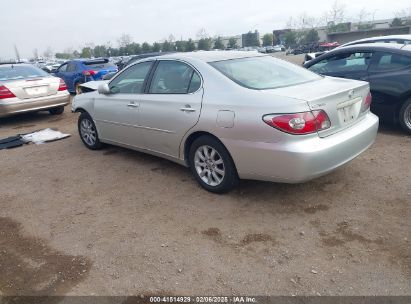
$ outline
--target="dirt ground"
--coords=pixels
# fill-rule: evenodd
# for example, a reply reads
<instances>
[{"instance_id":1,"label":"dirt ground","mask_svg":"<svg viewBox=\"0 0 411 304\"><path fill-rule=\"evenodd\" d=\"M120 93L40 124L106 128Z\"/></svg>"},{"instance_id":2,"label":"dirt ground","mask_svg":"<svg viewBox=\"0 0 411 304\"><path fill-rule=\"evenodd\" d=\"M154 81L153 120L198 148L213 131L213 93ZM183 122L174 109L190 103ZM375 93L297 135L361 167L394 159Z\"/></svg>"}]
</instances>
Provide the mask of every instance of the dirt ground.
<instances>
[{"instance_id":1,"label":"dirt ground","mask_svg":"<svg viewBox=\"0 0 411 304\"><path fill-rule=\"evenodd\" d=\"M0 120L0 138L48 127L72 134L70 138L42 145L30 145L0 152L0 295L218 295L411 295L411 138L395 127L382 125L375 144L358 158L329 175L305 184L293 185L243 181L237 189L227 195L214 195L201 189L187 169L165 160L133 151L110 146L100 151L90 151L81 143L77 131L77 114L72 114L67 107L66 112L58 117L42 113L23 115Z\"/></svg>"}]
</instances>

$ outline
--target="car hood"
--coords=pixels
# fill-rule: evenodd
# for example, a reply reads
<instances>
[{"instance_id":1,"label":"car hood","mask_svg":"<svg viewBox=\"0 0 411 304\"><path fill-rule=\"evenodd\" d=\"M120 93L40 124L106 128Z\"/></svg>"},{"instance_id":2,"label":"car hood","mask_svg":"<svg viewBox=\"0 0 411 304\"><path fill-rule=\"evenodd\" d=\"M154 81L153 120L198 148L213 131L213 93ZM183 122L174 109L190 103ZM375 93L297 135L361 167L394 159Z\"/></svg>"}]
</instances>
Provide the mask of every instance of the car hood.
<instances>
[{"instance_id":1,"label":"car hood","mask_svg":"<svg viewBox=\"0 0 411 304\"><path fill-rule=\"evenodd\" d=\"M106 83L109 81L107 80L99 80L97 81L92 81L81 84L80 86L83 87L93 90L97 90L99 85L104 84L102 83Z\"/></svg>"}]
</instances>

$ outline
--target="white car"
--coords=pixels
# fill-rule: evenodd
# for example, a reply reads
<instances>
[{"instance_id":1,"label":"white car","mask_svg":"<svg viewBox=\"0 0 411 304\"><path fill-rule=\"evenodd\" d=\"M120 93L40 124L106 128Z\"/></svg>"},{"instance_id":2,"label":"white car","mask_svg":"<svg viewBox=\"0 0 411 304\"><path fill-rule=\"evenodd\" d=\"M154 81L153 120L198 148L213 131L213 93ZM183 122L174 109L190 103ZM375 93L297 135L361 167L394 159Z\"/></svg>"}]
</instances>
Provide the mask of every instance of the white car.
<instances>
[{"instance_id":1,"label":"white car","mask_svg":"<svg viewBox=\"0 0 411 304\"><path fill-rule=\"evenodd\" d=\"M366 82L320 76L303 68L267 55L251 52L210 52L176 53L154 58L147 58L125 68L107 83L100 84L98 91L75 96L72 106L72 111L81 113L78 123L79 134L84 144L91 149L100 149L103 143L118 145L159 156L189 167L200 185L209 191L220 193L230 190L237 182L239 178L291 183L304 182L332 171L359 155L373 143L378 129L378 118L368 110L372 99Z\"/></svg>"}]
</instances>

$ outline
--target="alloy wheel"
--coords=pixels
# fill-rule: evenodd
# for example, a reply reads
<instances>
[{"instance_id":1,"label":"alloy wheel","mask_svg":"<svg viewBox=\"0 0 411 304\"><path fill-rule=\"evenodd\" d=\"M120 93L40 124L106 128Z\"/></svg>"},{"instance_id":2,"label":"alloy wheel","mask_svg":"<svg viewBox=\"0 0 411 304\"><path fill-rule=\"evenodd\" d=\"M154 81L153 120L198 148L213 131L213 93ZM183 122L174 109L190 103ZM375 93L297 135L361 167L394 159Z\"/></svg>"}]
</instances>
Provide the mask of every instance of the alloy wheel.
<instances>
[{"instance_id":1,"label":"alloy wheel","mask_svg":"<svg viewBox=\"0 0 411 304\"><path fill-rule=\"evenodd\" d=\"M225 167L224 162L221 156L216 149L207 145L202 146L198 147L195 153L194 162L195 168L197 173L204 183L210 186L217 186L222 183L225 175Z\"/></svg>"},{"instance_id":2,"label":"alloy wheel","mask_svg":"<svg viewBox=\"0 0 411 304\"><path fill-rule=\"evenodd\" d=\"M83 139L87 144L87 145L92 146L96 144L97 137L96 132L96 131L93 124L89 119L85 118L83 120L82 118L80 125L80 129L81 135Z\"/></svg>"},{"instance_id":3,"label":"alloy wheel","mask_svg":"<svg viewBox=\"0 0 411 304\"><path fill-rule=\"evenodd\" d=\"M407 127L411 130L411 104L405 109L404 116L404 122Z\"/></svg>"}]
</instances>

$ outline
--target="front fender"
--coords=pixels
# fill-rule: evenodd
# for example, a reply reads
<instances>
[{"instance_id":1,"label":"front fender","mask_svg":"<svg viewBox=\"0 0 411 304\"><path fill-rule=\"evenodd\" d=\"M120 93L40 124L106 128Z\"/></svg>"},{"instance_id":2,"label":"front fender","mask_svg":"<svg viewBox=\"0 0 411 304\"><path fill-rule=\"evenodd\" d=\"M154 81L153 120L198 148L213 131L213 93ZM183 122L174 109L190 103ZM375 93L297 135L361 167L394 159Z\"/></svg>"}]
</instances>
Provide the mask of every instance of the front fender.
<instances>
[{"instance_id":1,"label":"front fender","mask_svg":"<svg viewBox=\"0 0 411 304\"><path fill-rule=\"evenodd\" d=\"M93 117L94 113L94 105L95 99L97 92L90 92L92 93L88 93L77 95L73 98L72 105L72 112L76 112L83 111L87 112L91 116Z\"/></svg>"}]
</instances>

